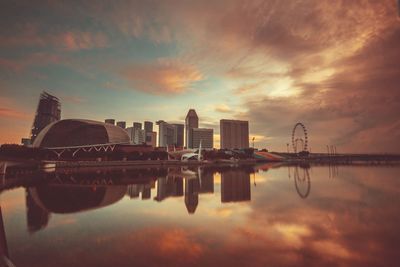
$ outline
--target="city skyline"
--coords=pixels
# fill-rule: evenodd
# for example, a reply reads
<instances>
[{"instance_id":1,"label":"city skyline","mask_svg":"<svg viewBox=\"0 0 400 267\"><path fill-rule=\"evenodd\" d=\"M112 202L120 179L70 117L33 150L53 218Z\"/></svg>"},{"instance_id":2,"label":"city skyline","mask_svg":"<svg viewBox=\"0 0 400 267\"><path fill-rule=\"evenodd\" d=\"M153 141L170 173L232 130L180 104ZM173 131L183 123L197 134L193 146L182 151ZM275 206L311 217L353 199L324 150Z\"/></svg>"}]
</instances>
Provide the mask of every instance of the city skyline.
<instances>
[{"instance_id":1,"label":"city skyline","mask_svg":"<svg viewBox=\"0 0 400 267\"><path fill-rule=\"evenodd\" d=\"M311 1L297 2L251 1L245 5L240 1L199 2L191 3L176 1L166 3L124 2L107 5L90 3L73 4L57 2L33 4L29 2L5 3L0 12L3 27L0 32L0 143L20 143L21 137L29 137L39 94L44 90L61 99L63 119L78 118L102 121L106 118L113 118L117 121L150 121L155 122L161 119L173 123L183 123L187 110L194 108L199 115L199 127L214 129L214 147L219 147L219 119L249 120L250 138L255 137L255 147L278 151L286 151L286 144L290 142L292 127L299 121L308 126L311 151L326 151L326 145L335 145L340 152L399 152L400 120L398 113L400 73L400 21L396 1L365 2L361 1Z\"/></svg>"}]
</instances>

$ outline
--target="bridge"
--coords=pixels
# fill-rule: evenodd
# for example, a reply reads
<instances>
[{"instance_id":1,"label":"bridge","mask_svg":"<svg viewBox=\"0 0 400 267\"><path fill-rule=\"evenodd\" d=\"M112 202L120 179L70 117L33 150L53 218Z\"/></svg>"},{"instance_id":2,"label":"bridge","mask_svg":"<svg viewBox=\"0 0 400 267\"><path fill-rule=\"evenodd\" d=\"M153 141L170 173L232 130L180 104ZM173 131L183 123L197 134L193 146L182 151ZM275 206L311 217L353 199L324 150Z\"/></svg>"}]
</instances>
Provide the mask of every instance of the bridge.
<instances>
[{"instance_id":1,"label":"bridge","mask_svg":"<svg viewBox=\"0 0 400 267\"><path fill-rule=\"evenodd\" d=\"M98 152L103 151L105 152L110 151L114 151L115 147L118 145L125 145L128 143L124 142L123 142L118 143L97 144L87 145L76 146L60 147L43 147L45 150L53 152L57 157L59 160L63 153L68 152L66 151L72 152L72 158L74 158L76 154L80 151L89 152L94 151Z\"/></svg>"}]
</instances>

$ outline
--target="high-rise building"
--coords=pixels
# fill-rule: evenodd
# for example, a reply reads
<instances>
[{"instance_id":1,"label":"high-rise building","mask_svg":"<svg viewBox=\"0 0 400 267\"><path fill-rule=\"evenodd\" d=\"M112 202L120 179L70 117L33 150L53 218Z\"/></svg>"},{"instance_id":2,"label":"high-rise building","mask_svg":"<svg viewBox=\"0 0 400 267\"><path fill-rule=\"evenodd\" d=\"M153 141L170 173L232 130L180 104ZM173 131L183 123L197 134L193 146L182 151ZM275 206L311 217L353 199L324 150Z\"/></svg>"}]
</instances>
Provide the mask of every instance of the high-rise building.
<instances>
[{"instance_id":1,"label":"high-rise building","mask_svg":"<svg viewBox=\"0 0 400 267\"><path fill-rule=\"evenodd\" d=\"M199 126L199 120L196 112L194 109L190 109L187 114L187 115L185 119L185 127L186 137L185 135L186 143L186 147L189 148L193 148L193 144L192 137L191 129L200 127Z\"/></svg>"},{"instance_id":2,"label":"high-rise building","mask_svg":"<svg viewBox=\"0 0 400 267\"><path fill-rule=\"evenodd\" d=\"M46 92L42 92L39 101L36 113L31 131L31 142L33 142L41 130L51 123L60 120L61 116L61 106L58 98L49 94Z\"/></svg>"},{"instance_id":3,"label":"high-rise building","mask_svg":"<svg viewBox=\"0 0 400 267\"><path fill-rule=\"evenodd\" d=\"M147 143L151 142L151 134L153 131L153 123L149 121L145 121L144 124L144 128L146 140L146 144Z\"/></svg>"},{"instance_id":4,"label":"high-rise building","mask_svg":"<svg viewBox=\"0 0 400 267\"><path fill-rule=\"evenodd\" d=\"M147 121L145 121L144 124L144 129L146 133L154 131L153 130L153 122Z\"/></svg>"},{"instance_id":5,"label":"high-rise building","mask_svg":"<svg viewBox=\"0 0 400 267\"><path fill-rule=\"evenodd\" d=\"M138 129L142 129L142 124L138 122L133 122L133 128Z\"/></svg>"},{"instance_id":6,"label":"high-rise building","mask_svg":"<svg viewBox=\"0 0 400 267\"><path fill-rule=\"evenodd\" d=\"M183 147L184 145L184 124L173 124L176 128L176 132L175 145L178 147Z\"/></svg>"},{"instance_id":7,"label":"high-rise building","mask_svg":"<svg viewBox=\"0 0 400 267\"><path fill-rule=\"evenodd\" d=\"M206 172L202 171L205 172L201 174L201 179L200 177L201 182L200 184L199 193L203 194L206 193L214 193L214 176L213 172Z\"/></svg>"},{"instance_id":8,"label":"high-rise building","mask_svg":"<svg viewBox=\"0 0 400 267\"><path fill-rule=\"evenodd\" d=\"M150 132L146 133L146 144L152 146L152 147L156 147L157 133L158 132Z\"/></svg>"},{"instance_id":9,"label":"high-rise building","mask_svg":"<svg viewBox=\"0 0 400 267\"><path fill-rule=\"evenodd\" d=\"M146 142L146 139L145 130L141 129L135 129L134 140L134 144L142 144Z\"/></svg>"},{"instance_id":10,"label":"high-rise building","mask_svg":"<svg viewBox=\"0 0 400 267\"><path fill-rule=\"evenodd\" d=\"M115 119L105 119L105 123L115 125Z\"/></svg>"},{"instance_id":11,"label":"high-rise building","mask_svg":"<svg viewBox=\"0 0 400 267\"><path fill-rule=\"evenodd\" d=\"M145 137L144 130L142 130L142 124L139 122L134 122L133 125L132 142L135 144L143 144L141 143L145 142Z\"/></svg>"},{"instance_id":12,"label":"high-rise building","mask_svg":"<svg viewBox=\"0 0 400 267\"><path fill-rule=\"evenodd\" d=\"M176 140L177 130L175 125L171 124L168 123L162 120L156 122L157 125L159 125L159 142L158 146L161 147L166 147L170 145L176 145Z\"/></svg>"},{"instance_id":13,"label":"high-rise building","mask_svg":"<svg viewBox=\"0 0 400 267\"><path fill-rule=\"evenodd\" d=\"M247 201L251 200L250 181L250 174L243 171L232 170L223 172L221 174L221 202L223 203L228 202L232 202Z\"/></svg>"},{"instance_id":14,"label":"high-rise building","mask_svg":"<svg viewBox=\"0 0 400 267\"><path fill-rule=\"evenodd\" d=\"M193 128L191 129L192 143L192 148L199 148L201 141L202 147L203 148L208 148L212 149L213 147L213 129L199 128Z\"/></svg>"},{"instance_id":15,"label":"high-rise building","mask_svg":"<svg viewBox=\"0 0 400 267\"><path fill-rule=\"evenodd\" d=\"M220 149L234 149L249 148L249 125L248 121L233 120L229 120L222 119L220 122Z\"/></svg>"},{"instance_id":16,"label":"high-rise building","mask_svg":"<svg viewBox=\"0 0 400 267\"><path fill-rule=\"evenodd\" d=\"M127 132L130 139L130 143L132 143L133 145L134 141L134 129L133 127L129 127L124 130Z\"/></svg>"},{"instance_id":17,"label":"high-rise building","mask_svg":"<svg viewBox=\"0 0 400 267\"><path fill-rule=\"evenodd\" d=\"M126 122L124 121L118 121L117 124L118 127L125 129L126 127Z\"/></svg>"}]
</instances>

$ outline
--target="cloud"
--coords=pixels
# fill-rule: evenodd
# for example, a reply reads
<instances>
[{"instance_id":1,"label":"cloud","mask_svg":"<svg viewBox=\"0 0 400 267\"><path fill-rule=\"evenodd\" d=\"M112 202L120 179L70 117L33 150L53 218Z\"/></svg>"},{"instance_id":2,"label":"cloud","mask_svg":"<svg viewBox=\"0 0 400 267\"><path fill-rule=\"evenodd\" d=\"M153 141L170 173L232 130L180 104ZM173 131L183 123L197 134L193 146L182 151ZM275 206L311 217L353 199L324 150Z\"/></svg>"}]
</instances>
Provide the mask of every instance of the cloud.
<instances>
[{"instance_id":1,"label":"cloud","mask_svg":"<svg viewBox=\"0 0 400 267\"><path fill-rule=\"evenodd\" d=\"M98 48L104 48L110 46L109 39L105 33L99 32L94 32L78 30L59 30L56 32L41 32L37 26L28 24L20 29L15 33L8 35L0 35L0 47L8 49L14 49L17 47L23 47L48 48L63 51L73 51L86 50Z\"/></svg>"},{"instance_id":2,"label":"cloud","mask_svg":"<svg viewBox=\"0 0 400 267\"><path fill-rule=\"evenodd\" d=\"M0 108L0 117L3 118L8 118L13 119L11 118L18 119L27 119L31 117L27 114L14 109L4 108Z\"/></svg>"},{"instance_id":3,"label":"cloud","mask_svg":"<svg viewBox=\"0 0 400 267\"><path fill-rule=\"evenodd\" d=\"M230 107L228 105L224 104L220 104L215 107L215 111L222 113L230 113L232 111Z\"/></svg>"},{"instance_id":4,"label":"cloud","mask_svg":"<svg viewBox=\"0 0 400 267\"><path fill-rule=\"evenodd\" d=\"M120 75L131 83L132 87L137 90L152 94L160 95L171 94L179 94L187 91L197 82L203 79L202 73L194 66L179 61L169 60L158 60L158 62L133 65L126 67L120 71Z\"/></svg>"},{"instance_id":5,"label":"cloud","mask_svg":"<svg viewBox=\"0 0 400 267\"><path fill-rule=\"evenodd\" d=\"M0 96L0 118L3 119L17 119L24 120L31 119L31 115L28 114L22 111L22 109L18 108L15 104L13 100L9 98Z\"/></svg>"},{"instance_id":6,"label":"cloud","mask_svg":"<svg viewBox=\"0 0 400 267\"><path fill-rule=\"evenodd\" d=\"M61 98L61 102L65 101L73 104L81 104L86 102L87 100L84 98L79 96L69 95L61 95L60 98Z\"/></svg>"},{"instance_id":7,"label":"cloud","mask_svg":"<svg viewBox=\"0 0 400 267\"><path fill-rule=\"evenodd\" d=\"M79 32L66 32L61 34L54 39L54 42L58 48L70 51L86 50L96 48L103 48L108 47L109 43L108 39L105 34L101 33Z\"/></svg>"}]
</instances>

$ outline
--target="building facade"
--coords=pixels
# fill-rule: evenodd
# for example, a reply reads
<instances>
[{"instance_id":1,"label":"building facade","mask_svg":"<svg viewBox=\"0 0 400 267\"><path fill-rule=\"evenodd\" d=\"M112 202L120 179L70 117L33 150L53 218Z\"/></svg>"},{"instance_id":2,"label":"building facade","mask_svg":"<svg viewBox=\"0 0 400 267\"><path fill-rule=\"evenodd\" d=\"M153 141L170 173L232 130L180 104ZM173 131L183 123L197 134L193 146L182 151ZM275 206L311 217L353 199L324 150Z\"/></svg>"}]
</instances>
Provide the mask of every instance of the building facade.
<instances>
[{"instance_id":1,"label":"building facade","mask_svg":"<svg viewBox=\"0 0 400 267\"><path fill-rule=\"evenodd\" d=\"M193 148L193 144L192 135L191 129L200 127L199 126L199 120L196 112L194 109L190 109L187 114L186 118L185 119L185 143L187 148Z\"/></svg>"},{"instance_id":2,"label":"building facade","mask_svg":"<svg viewBox=\"0 0 400 267\"><path fill-rule=\"evenodd\" d=\"M145 121L144 124L144 129L145 133L146 143L151 143L151 136L153 135L151 135L153 131L153 123L149 121Z\"/></svg>"},{"instance_id":3,"label":"building facade","mask_svg":"<svg viewBox=\"0 0 400 267\"><path fill-rule=\"evenodd\" d=\"M175 145L178 147L183 147L184 145L184 124L173 124L176 128L176 136Z\"/></svg>"},{"instance_id":4,"label":"building facade","mask_svg":"<svg viewBox=\"0 0 400 267\"><path fill-rule=\"evenodd\" d=\"M36 113L31 131L31 143L33 143L40 132L44 128L48 125L52 123L61 119L61 106L60 102L58 98L45 92L42 92L39 101Z\"/></svg>"},{"instance_id":5,"label":"building facade","mask_svg":"<svg viewBox=\"0 0 400 267\"><path fill-rule=\"evenodd\" d=\"M201 141L202 147L203 148L213 149L213 129L199 128L193 128L191 129L192 143L192 148L199 148Z\"/></svg>"},{"instance_id":6,"label":"building facade","mask_svg":"<svg viewBox=\"0 0 400 267\"><path fill-rule=\"evenodd\" d=\"M124 121L118 121L117 124L118 127L125 129L126 127L126 122Z\"/></svg>"},{"instance_id":7,"label":"building facade","mask_svg":"<svg viewBox=\"0 0 400 267\"><path fill-rule=\"evenodd\" d=\"M149 121L144 121L144 129L146 133L153 132L153 123Z\"/></svg>"},{"instance_id":8,"label":"building facade","mask_svg":"<svg viewBox=\"0 0 400 267\"><path fill-rule=\"evenodd\" d=\"M68 147L92 145L107 144L129 144L130 140L125 130L117 126L95 121L74 119L68 119L64 120L60 120L52 124L39 133L32 146L35 147L45 147L49 148L54 147Z\"/></svg>"},{"instance_id":9,"label":"building facade","mask_svg":"<svg viewBox=\"0 0 400 267\"><path fill-rule=\"evenodd\" d=\"M158 146L161 147L166 147L170 145L176 145L176 126L172 124L170 124L164 121L161 120L156 122L156 123L159 127L159 134L158 138L159 142Z\"/></svg>"},{"instance_id":10,"label":"building facade","mask_svg":"<svg viewBox=\"0 0 400 267\"><path fill-rule=\"evenodd\" d=\"M220 122L220 149L236 149L249 148L249 125L248 121L233 120L229 120L222 119Z\"/></svg>"},{"instance_id":11,"label":"building facade","mask_svg":"<svg viewBox=\"0 0 400 267\"><path fill-rule=\"evenodd\" d=\"M150 132L146 133L146 144L152 146L152 147L156 147L157 133L157 132L152 131L154 132Z\"/></svg>"},{"instance_id":12,"label":"building facade","mask_svg":"<svg viewBox=\"0 0 400 267\"><path fill-rule=\"evenodd\" d=\"M115 125L115 119L105 119L105 123Z\"/></svg>"}]
</instances>

